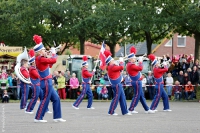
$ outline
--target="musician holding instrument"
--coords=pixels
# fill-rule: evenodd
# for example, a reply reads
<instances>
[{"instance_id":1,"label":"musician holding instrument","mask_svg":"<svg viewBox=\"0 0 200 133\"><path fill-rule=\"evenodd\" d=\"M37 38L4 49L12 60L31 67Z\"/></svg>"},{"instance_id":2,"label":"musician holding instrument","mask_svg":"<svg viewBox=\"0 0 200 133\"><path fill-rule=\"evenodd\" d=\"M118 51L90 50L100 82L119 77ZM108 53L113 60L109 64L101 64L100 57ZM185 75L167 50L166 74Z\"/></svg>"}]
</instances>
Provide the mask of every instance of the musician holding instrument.
<instances>
[{"instance_id":1,"label":"musician holding instrument","mask_svg":"<svg viewBox=\"0 0 200 133\"><path fill-rule=\"evenodd\" d=\"M30 50L29 51L29 58L30 56L29 61L30 66L29 69L29 73L31 82L32 94L32 98L30 100L29 104L27 106L25 113L32 114L34 113L33 110L35 106L39 96L40 100L42 100L43 96L43 93L40 87L40 77L38 72L36 68L35 61L35 53L33 49ZM48 108L47 108L46 112L49 113L53 113L51 112L50 112Z\"/></svg>"},{"instance_id":2,"label":"musician holding instrument","mask_svg":"<svg viewBox=\"0 0 200 133\"><path fill-rule=\"evenodd\" d=\"M33 48L36 53L35 61L37 70L38 70L40 77L40 86L43 91L44 95L43 99L41 100L35 117L34 122L48 122L45 120L43 120L43 118L47 109L49 102L51 99L53 106L53 118L54 122L64 122L67 120L62 119L61 110L61 106L60 99L57 93L53 88L52 81L52 76L50 73L49 67L53 65L57 61L56 48L52 47L51 50L52 56L51 58L47 58L45 49L42 43L42 39L41 36L35 35L34 34L33 39L37 45Z\"/></svg>"},{"instance_id":3,"label":"musician holding instrument","mask_svg":"<svg viewBox=\"0 0 200 133\"><path fill-rule=\"evenodd\" d=\"M93 94L90 88L91 81L90 80L92 79L90 79L94 74L96 70L94 68L92 73L91 74L88 70L88 64L87 62L88 58L87 56L83 56L82 71L82 91L80 95L77 99L72 106L75 109L79 109L78 107L82 101L86 93L88 97L88 102L87 109L94 109L96 108L92 107L93 98Z\"/></svg>"},{"instance_id":4,"label":"musician holding instrument","mask_svg":"<svg viewBox=\"0 0 200 133\"><path fill-rule=\"evenodd\" d=\"M132 99L132 101L129 108L129 112L134 114L139 113L133 109L138 105L139 99L145 111L145 113L155 113L154 111L150 110L146 103L146 98L145 100L144 93L142 87L142 76L141 72L143 68L143 56L140 56L138 59L139 63L140 64L136 65L136 60L137 60L135 55L136 53L136 49L135 47L131 47L130 50L130 54L128 56L129 61L126 66L128 74L132 81L131 83L134 89L134 95Z\"/></svg>"},{"instance_id":5,"label":"musician holding instrument","mask_svg":"<svg viewBox=\"0 0 200 133\"><path fill-rule=\"evenodd\" d=\"M123 58L120 57L119 62L120 60L119 65L116 65L114 60L111 56L111 55L110 51L106 50L104 52L105 57L106 55L106 60L105 60L107 67L107 72L109 81L113 90L114 96L111 102L110 107L108 113L108 115L117 115L119 114L115 113L115 109L117 108L118 102L120 102L120 104L122 115L133 115L130 113L128 113L126 101L126 99L123 88L121 82L123 79L121 72L124 68Z\"/></svg>"},{"instance_id":6,"label":"musician holding instrument","mask_svg":"<svg viewBox=\"0 0 200 133\"><path fill-rule=\"evenodd\" d=\"M20 79L21 96L20 109L26 109L27 102L29 93L29 84L25 82ZM27 59L23 59L21 60L21 64L20 71L21 73L24 78L29 79L30 76L29 75L28 66L29 68L28 61Z\"/></svg>"},{"instance_id":7,"label":"musician holding instrument","mask_svg":"<svg viewBox=\"0 0 200 133\"><path fill-rule=\"evenodd\" d=\"M173 111L169 109L169 103L168 96L165 91L164 88L163 74L167 72L168 71L167 64L164 60L163 64L164 68L160 68L160 65L158 61L154 55L152 54L151 53L148 57L152 62L154 78L155 78L155 87L156 93L153 100L151 105L150 108L152 110L157 111L156 109L160 100L161 96L162 98L164 107L163 111L167 111L168 112Z\"/></svg>"}]
</instances>

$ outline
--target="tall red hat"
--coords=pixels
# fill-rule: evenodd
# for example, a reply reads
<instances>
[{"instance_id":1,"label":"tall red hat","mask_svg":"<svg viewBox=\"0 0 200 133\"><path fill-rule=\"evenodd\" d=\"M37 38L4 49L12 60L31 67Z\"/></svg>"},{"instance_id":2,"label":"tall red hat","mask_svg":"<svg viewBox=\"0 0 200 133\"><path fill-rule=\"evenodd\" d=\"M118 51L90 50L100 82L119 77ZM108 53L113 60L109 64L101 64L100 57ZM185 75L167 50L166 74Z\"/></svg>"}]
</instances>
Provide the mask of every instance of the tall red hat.
<instances>
[{"instance_id":1,"label":"tall red hat","mask_svg":"<svg viewBox=\"0 0 200 133\"><path fill-rule=\"evenodd\" d=\"M128 59L135 57L135 55L137 51L135 47L133 45L130 49L130 54L128 55Z\"/></svg>"},{"instance_id":2,"label":"tall red hat","mask_svg":"<svg viewBox=\"0 0 200 133\"><path fill-rule=\"evenodd\" d=\"M151 54L147 56L149 57L148 58L153 62L151 64L154 66L158 61L157 60L155 56L156 55Z\"/></svg>"},{"instance_id":3,"label":"tall red hat","mask_svg":"<svg viewBox=\"0 0 200 133\"><path fill-rule=\"evenodd\" d=\"M85 66L89 64L87 62L88 58L87 56L83 56L82 60L83 60L82 66Z\"/></svg>"},{"instance_id":4,"label":"tall red hat","mask_svg":"<svg viewBox=\"0 0 200 133\"><path fill-rule=\"evenodd\" d=\"M112 55L110 51L109 50L105 50L104 53L105 57L106 55L106 60L105 61L107 65L111 60L113 60L112 56L111 58Z\"/></svg>"},{"instance_id":5,"label":"tall red hat","mask_svg":"<svg viewBox=\"0 0 200 133\"><path fill-rule=\"evenodd\" d=\"M29 53L29 63L33 63L35 60L35 53L33 49L30 49L28 55Z\"/></svg>"},{"instance_id":6,"label":"tall red hat","mask_svg":"<svg viewBox=\"0 0 200 133\"><path fill-rule=\"evenodd\" d=\"M34 46L34 51L37 52L43 49L45 49L44 45L42 43L42 37L38 35L34 35L33 38L33 39L36 44L36 46Z\"/></svg>"}]
</instances>

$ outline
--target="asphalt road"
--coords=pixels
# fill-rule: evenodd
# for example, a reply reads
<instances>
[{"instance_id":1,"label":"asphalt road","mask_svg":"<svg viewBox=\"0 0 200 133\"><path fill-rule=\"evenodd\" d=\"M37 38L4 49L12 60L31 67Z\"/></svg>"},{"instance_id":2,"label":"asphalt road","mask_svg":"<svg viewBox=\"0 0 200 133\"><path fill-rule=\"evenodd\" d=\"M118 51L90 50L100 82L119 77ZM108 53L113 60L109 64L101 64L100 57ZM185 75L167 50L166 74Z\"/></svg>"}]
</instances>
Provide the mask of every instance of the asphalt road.
<instances>
[{"instance_id":1,"label":"asphalt road","mask_svg":"<svg viewBox=\"0 0 200 133\"><path fill-rule=\"evenodd\" d=\"M87 102L82 102L79 110L76 110L71 107L72 102L62 102L62 112L63 118L67 120L65 123L54 123L53 121L52 114L46 114L44 118L49 122L45 123L34 123L34 118L38 103L37 104L34 110L34 114L25 114L24 111L19 109L19 103L0 104L1 119L0 124L0 132L11 133L200 133L200 103L196 102L171 102L170 106L173 111L171 112L162 112L163 104L160 102L157 110L159 111L154 114L145 114L140 102L135 110L140 113L129 116L125 116L121 115L120 106L118 105L116 112L120 115L116 116L108 116L107 113L110 103L111 102L94 102L93 105L95 108L95 110L90 110L86 109ZM49 108L52 112L52 106L50 103ZM148 105L152 104L148 101ZM131 104L129 101L127 105Z\"/></svg>"}]
</instances>

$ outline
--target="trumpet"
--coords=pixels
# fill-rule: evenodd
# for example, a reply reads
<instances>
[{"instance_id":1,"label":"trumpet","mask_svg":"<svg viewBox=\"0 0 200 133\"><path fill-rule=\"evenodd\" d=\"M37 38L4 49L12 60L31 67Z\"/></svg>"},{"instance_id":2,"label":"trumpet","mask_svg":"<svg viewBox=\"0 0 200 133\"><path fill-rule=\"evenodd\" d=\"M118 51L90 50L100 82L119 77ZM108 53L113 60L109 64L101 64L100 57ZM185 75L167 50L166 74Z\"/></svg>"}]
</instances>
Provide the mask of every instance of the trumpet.
<instances>
[{"instance_id":1,"label":"trumpet","mask_svg":"<svg viewBox=\"0 0 200 133\"><path fill-rule=\"evenodd\" d=\"M58 50L63 46L61 45L60 45L54 49L56 49L56 52L60 51ZM49 50L45 52L50 53L51 53L51 50Z\"/></svg>"},{"instance_id":2,"label":"trumpet","mask_svg":"<svg viewBox=\"0 0 200 133\"><path fill-rule=\"evenodd\" d=\"M124 61L128 60L128 57L126 56L124 57L122 57ZM144 59L145 59L147 55L146 53L142 56L143 58ZM137 61L139 58L139 57L135 57ZM120 60L115 60L118 61Z\"/></svg>"}]
</instances>

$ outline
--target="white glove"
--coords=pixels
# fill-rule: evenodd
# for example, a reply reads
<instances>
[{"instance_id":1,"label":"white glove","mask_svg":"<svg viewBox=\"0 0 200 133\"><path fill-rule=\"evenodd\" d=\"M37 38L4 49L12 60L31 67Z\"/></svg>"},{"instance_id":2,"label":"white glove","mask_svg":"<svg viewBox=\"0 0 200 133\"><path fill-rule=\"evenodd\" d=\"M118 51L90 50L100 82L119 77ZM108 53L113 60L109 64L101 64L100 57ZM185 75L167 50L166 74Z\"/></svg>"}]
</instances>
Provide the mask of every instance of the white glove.
<instances>
[{"instance_id":1,"label":"white glove","mask_svg":"<svg viewBox=\"0 0 200 133\"><path fill-rule=\"evenodd\" d=\"M123 62L123 58L121 56L119 59L120 62Z\"/></svg>"},{"instance_id":2,"label":"white glove","mask_svg":"<svg viewBox=\"0 0 200 133\"><path fill-rule=\"evenodd\" d=\"M167 66L167 62L164 61L163 64L165 66Z\"/></svg>"},{"instance_id":3,"label":"white glove","mask_svg":"<svg viewBox=\"0 0 200 133\"><path fill-rule=\"evenodd\" d=\"M50 50L52 54L56 54L56 48L52 47L51 50Z\"/></svg>"},{"instance_id":4,"label":"white glove","mask_svg":"<svg viewBox=\"0 0 200 133\"><path fill-rule=\"evenodd\" d=\"M143 57L141 55L139 58L138 56L138 61L141 62L143 62Z\"/></svg>"},{"instance_id":5,"label":"white glove","mask_svg":"<svg viewBox=\"0 0 200 133\"><path fill-rule=\"evenodd\" d=\"M93 72L96 72L96 69L93 69Z\"/></svg>"}]
</instances>

